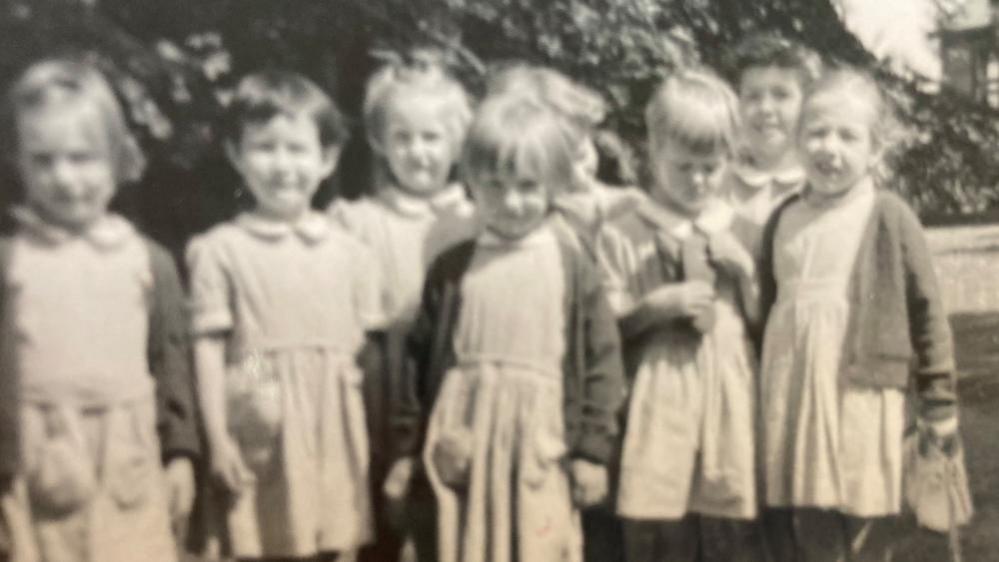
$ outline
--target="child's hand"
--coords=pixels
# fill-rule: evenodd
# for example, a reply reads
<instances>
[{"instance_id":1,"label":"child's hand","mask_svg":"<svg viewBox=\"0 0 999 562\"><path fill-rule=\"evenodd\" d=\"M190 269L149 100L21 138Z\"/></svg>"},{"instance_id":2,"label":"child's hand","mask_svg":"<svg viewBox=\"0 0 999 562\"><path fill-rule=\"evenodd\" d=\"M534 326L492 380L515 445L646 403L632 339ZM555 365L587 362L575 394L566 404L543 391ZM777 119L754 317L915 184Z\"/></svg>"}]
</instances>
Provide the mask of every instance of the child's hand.
<instances>
[{"instance_id":1,"label":"child's hand","mask_svg":"<svg viewBox=\"0 0 999 562\"><path fill-rule=\"evenodd\" d=\"M181 521L187 518L191 511L193 505L195 493L195 487L193 466L191 460L185 457L178 457L170 461L165 470L165 476L167 487L167 494L171 518L175 521Z\"/></svg>"},{"instance_id":2,"label":"child's hand","mask_svg":"<svg viewBox=\"0 0 999 562\"><path fill-rule=\"evenodd\" d=\"M570 470L573 482L573 500L580 507L589 507L599 504L606 498L608 491L608 475L604 466L581 459L576 459L571 462Z\"/></svg>"},{"instance_id":3,"label":"child's hand","mask_svg":"<svg viewBox=\"0 0 999 562\"><path fill-rule=\"evenodd\" d=\"M386 498L386 513L388 520L393 527L400 530L404 529L407 496L416 461L411 457L403 457L393 464L382 487L382 491Z\"/></svg>"},{"instance_id":4,"label":"child's hand","mask_svg":"<svg viewBox=\"0 0 999 562\"><path fill-rule=\"evenodd\" d=\"M457 488L463 487L468 481L472 456L473 440L472 434L466 430L452 430L442 435L439 441L433 446L432 461L442 481L449 486Z\"/></svg>"},{"instance_id":5,"label":"child's hand","mask_svg":"<svg viewBox=\"0 0 999 562\"><path fill-rule=\"evenodd\" d=\"M708 243L708 253L710 261L718 267L740 277L749 277L753 275L755 270L755 262L747 249L735 237L731 232L723 231L710 235Z\"/></svg>"},{"instance_id":6,"label":"child's hand","mask_svg":"<svg viewBox=\"0 0 999 562\"><path fill-rule=\"evenodd\" d=\"M687 281L687 282L667 285L655 290L647 297L651 306L658 311L662 319L685 318L693 318L709 312L713 307L715 292L713 286L703 281Z\"/></svg>"},{"instance_id":7,"label":"child's hand","mask_svg":"<svg viewBox=\"0 0 999 562\"><path fill-rule=\"evenodd\" d=\"M382 490L386 497L391 501L404 499L408 491L414 468L414 459L411 457L405 457L398 460L392 465L384 484Z\"/></svg>"},{"instance_id":8,"label":"child's hand","mask_svg":"<svg viewBox=\"0 0 999 562\"><path fill-rule=\"evenodd\" d=\"M934 446L951 458L956 454L959 447L958 428L958 420L956 415L940 420L929 421L924 419L919 422L920 432L920 452L925 455L930 445Z\"/></svg>"},{"instance_id":9,"label":"child's hand","mask_svg":"<svg viewBox=\"0 0 999 562\"><path fill-rule=\"evenodd\" d=\"M210 463L212 475L229 491L234 494L239 494L246 487L254 482L255 477L251 470L247 467L236 443L229 435L210 440Z\"/></svg>"}]
</instances>

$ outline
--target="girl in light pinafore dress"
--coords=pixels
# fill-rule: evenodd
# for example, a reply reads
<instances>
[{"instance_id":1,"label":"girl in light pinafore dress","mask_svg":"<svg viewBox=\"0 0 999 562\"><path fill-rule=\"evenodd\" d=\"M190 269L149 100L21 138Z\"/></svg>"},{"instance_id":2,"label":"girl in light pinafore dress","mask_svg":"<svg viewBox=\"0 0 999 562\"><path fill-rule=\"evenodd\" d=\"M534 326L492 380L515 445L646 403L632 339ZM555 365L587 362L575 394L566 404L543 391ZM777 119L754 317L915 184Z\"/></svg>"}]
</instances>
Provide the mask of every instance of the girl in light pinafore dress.
<instances>
[{"instance_id":1,"label":"girl in light pinafore dress","mask_svg":"<svg viewBox=\"0 0 999 562\"><path fill-rule=\"evenodd\" d=\"M748 325L756 310L755 262L735 234L744 220L718 197L732 151L736 108L734 95L720 79L705 70L692 69L671 75L655 93L646 113L655 163L649 203L610 221L602 231L598 248L612 304L618 314L632 386L621 461L617 511L623 519L628 562L693 561L710 545L701 534L708 525L725 533L725 560L751 560L756 553L747 541L757 509L754 454L755 360Z\"/></svg>"},{"instance_id":2,"label":"girl in light pinafore dress","mask_svg":"<svg viewBox=\"0 0 999 562\"><path fill-rule=\"evenodd\" d=\"M572 238L547 216L552 189L558 189L571 173L571 152L557 116L525 99L494 98L486 101L472 125L465 158L466 171L486 226L485 233L444 253L429 271L422 311L412 336L412 350L417 368L413 382L425 408L433 406L424 428L424 462L438 502L440 562L579 561L583 552L576 506L597 503L607 491L605 466L612 448L615 410L621 399L620 361L614 323L592 268Z\"/></svg>"},{"instance_id":3,"label":"girl in light pinafore dress","mask_svg":"<svg viewBox=\"0 0 999 562\"><path fill-rule=\"evenodd\" d=\"M3 482L2 519L11 542L11 559L20 562L97 562L123 560L174 561L177 553L171 532L171 517L185 519L195 492L191 462L199 450L183 309L183 292L172 260L164 250L139 234L128 221L107 211L119 182L135 181L143 162L112 91L96 69L70 60L48 60L29 67L12 91L18 134L20 171L26 187L26 204L14 209L14 234L0 238L3 329L0 335L0 361L4 392L3 416L17 416L0 423L0 478ZM160 463L163 458L170 459L165 475Z\"/></svg>"},{"instance_id":4,"label":"girl in light pinafore dress","mask_svg":"<svg viewBox=\"0 0 999 562\"><path fill-rule=\"evenodd\" d=\"M415 468L404 462L391 471L389 463L396 448L388 415L401 387L403 343L415 317L427 267L445 248L474 236L478 226L473 207L462 184L450 182L472 112L467 93L459 82L430 60L424 65L389 65L376 72L369 81L363 107L369 142L377 159L375 192L357 201L338 201L329 209L332 216L372 250L383 284L380 300L388 326L384 369L365 380L365 400L372 451L371 483L376 519L376 542L361 552L361 562L391 562L400 558L404 540L412 538L419 560L434 562L433 496L419 470L415 482L408 482ZM408 514L401 530L389 521L389 515L402 505Z\"/></svg>"},{"instance_id":5,"label":"girl in light pinafore dress","mask_svg":"<svg viewBox=\"0 0 999 562\"><path fill-rule=\"evenodd\" d=\"M311 210L310 201L321 180L333 171L344 130L331 100L306 78L291 73L267 72L248 76L241 82L231 109L233 122L228 148L230 157L256 199L256 208L193 239L188 248L195 349L213 472L217 481L205 503L216 512L207 519L207 551L242 558L310 558L349 554L372 538L368 483L368 450L361 390L362 373L356 361L365 340L365 331L379 323L378 278L369 253L360 243L335 226L327 215Z\"/></svg>"},{"instance_id":6,"label":"girl in light pinafore dress","mask_svg":"<svg viewBox=\"0 0 999 562\"><path fill-rule=\"evenodd\" d=\"M889 561L893 541L889 517L901 512L903 447L911 357L915 356L921 422L938 438L953 440L957 427L953 388L953 363L949 333L919 222L898 198L876 191L871 171L878 162L887 138L883 122L888 108L873 79L857 71L841 70L823 78L805 102L799 139L809 177L805 191L778 210L764 238L764 310L768 315L763 350L761 389L766 505L776 511L767 521L776 558L815 561ZM790 518L781 524L778 513Z\"/></svg>"}]
</instances>

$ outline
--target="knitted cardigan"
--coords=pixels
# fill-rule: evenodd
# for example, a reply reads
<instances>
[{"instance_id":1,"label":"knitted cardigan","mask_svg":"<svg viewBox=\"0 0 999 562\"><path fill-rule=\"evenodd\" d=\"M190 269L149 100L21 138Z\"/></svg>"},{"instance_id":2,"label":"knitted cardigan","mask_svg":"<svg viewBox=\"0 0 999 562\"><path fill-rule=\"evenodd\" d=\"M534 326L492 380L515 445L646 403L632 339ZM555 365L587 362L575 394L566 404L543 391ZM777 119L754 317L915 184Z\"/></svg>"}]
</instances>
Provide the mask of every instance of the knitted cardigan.
<instances>
[{"instance_id":1,"label":"knitted cardigan","mask_svg":"<svg viewBox=\"0 0 999 562\"><path fill-rule=\"evenodd\" d=\"M616 417L624 397L623 373L620 344L615 317L600 287L599 278L580 241L556 228L568 284L565 301L567 345L563 363L565 431L570 456L604 464L610 461L617 433ZM392 424L395 435L396 456L413 456L422 449L429 414L447 371L456 365L453 336L462 303L460 286L474 254L476 241L468 240L453 247L438 257L429 270L424 289L421 311L407 341L407 391L394 408Z\"/></svg>"},{"instance_id":2,"label":"knitted cardigan","mask_svg":"<svg viewBox=\"0 0 999 562\"><path fill-rule=\"evenodd\" d=\"M864 231L850 280L848 297L850 308L841 371L848 380L858 385L906 389L913 382L921 401L921 414L931 420L953 415L956 407L955 372L951 332L941 300L929 250L918 218L899 197L880 189L876 194L873 210ZM761 311L764 326L777 296L778 288L774 273L774 240L781 217L786 209L802 199L796 194L783 203L771 216L763 232L761 279Z\"/></svg>"}]
</instances>

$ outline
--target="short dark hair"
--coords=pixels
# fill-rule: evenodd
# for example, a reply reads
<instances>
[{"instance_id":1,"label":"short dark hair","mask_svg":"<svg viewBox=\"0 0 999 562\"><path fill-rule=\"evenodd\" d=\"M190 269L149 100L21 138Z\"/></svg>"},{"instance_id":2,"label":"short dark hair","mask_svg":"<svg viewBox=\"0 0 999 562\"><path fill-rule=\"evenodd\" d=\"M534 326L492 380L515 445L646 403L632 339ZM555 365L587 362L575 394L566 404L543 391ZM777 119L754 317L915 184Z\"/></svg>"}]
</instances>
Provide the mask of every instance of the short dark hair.
<instances>
[{"instance_id":1,"label":"short dark hair","mask_svg":"<svg viewBox=\"0 0 999 562\"><path fill-rule=\"evenodd\" d=\"M319 131L321 145L325 147L343 145L349 137L349 130L344 117L330 97L315 83L299 73L282 70L265 70L245 76L240 82L226 112L223 130L224 139L239 144L245 125L269 120L278 115L306 114L315 122Z\"/></svg>"},{"instance_id":2,"label":"short dark hair","mask_svg":"<svg viewBox=\"0 0 999 562\"><path fill-rule=\"evenodd\" d=\"M803 90L810 86L822 73L822 59L816 52L797 41L785 37L774 32L759 32L747 36L737 44L728 54L725 66L729 78L738 91L744 72L750 68L773 67L796 71Z\"/></svg>"}]
</instances>

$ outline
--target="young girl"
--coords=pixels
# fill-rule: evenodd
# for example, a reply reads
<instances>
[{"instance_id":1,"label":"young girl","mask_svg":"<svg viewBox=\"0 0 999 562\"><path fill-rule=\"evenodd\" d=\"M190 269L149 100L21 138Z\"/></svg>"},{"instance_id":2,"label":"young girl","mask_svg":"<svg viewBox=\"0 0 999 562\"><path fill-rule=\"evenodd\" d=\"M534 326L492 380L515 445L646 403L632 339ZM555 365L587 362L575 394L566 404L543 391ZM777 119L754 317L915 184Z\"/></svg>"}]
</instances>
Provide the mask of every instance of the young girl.
<instances>
[{"instance_id":1,"label":"young girl","mask_svg":"<svg viewBox=\"0 0 999 562\"><path fill-rule=\"evenodd\" d=\"M734 79L737 86L743 123L742 156L732 168L733 173L726 187L726 196L730 203L753 223L762 226L775 208L787 197L801 188L805 175L798 158L794 137L798 122L803 93L818 76L821 65L818 55L800 44L772 34L752 35L735 48L732 64Z\"/></svg>"},{"instance_id":2,"label":"young girl","mask_svg":"<svg viewBox=\"0 0 999 562\"><path fill-rule=\"evenodd\" d=\"M212 472L218 484L205 502L218 510L217 527L208 529L209 548L242 559L310 558L352 551L372 538L368 486L368 450L361 390L361 374L354 358L365 339L365 331L381 322L377 274L364 247L309 207L320 182L333 171L347 131L333 102L314 84L298 74L274 71L250 75L241 81L229 110L226 151L256 202L256 208L193 239L188 248L196 364Z\"/></svg>"},{"instance_id":3,"label":"young girl","mask_svg":"<svg viewBox=\"0 0 999 562\"><path fill-rule=\"evenodd\" d=\"M470 102L464 88L437 65L427 63L408 66L389 65L371 77L364 105L364 117L370 143L379 161L375 195L354 203L339 203L331 209L333 216L366 244L374 254L384 285L379 301L391 326L386 369L366 381L366 403L372 442L371 482L376 506L377 543L362 552L362 559L382 562L398 558L403 539L386 518L387 510L381 507L381 489L389 473L389 461L396 446L386 420L400 392L402 342L416 314L426 267L442 250L460 240L472 237L477 227L472 206L461 184L449 183L471 116ZM425 508L433 509L433 499L425 480L417 479L410 495L411 509L421 512L403 523L410 531L420 560L433 562L433 521ZM397 466L389 483L390 499L398 502L414 467L405 462Z\"/></svg>"},{"instance_id":4,"label":"young girl","mask_svg":"<svg viewBox=\"0 0 999 562\"><path fill-rule=\"evenodd\" d=\"M170 530L171 516L185 518L190 508L194 489L191 461L199 449L186 342L182 289L171 257L161 248L139 234L128 222L107 209L120 184L137 180L144 162L110 86L97 70L81 62L57 59L34 64L18 80L11 91L17 151L16 158L25 191L25 203L13 210L13 229L0 238L0 300L4 322L0 340L4 400L0 430L0 473L4 482L3 518L11 539L11 559L21 561L176 560L176 552ZM168 459L164 491L161 459Z\"/></svg>"},{"instance_id":5,"label":"young girl","mask_svg":"<svg viewBox=\"0 0 999 562\"><path fill-rule=\"evenodd\" d=\"M622 455L617 510L623 518L627 561L696 561L705 547L700 538L703 524L724 535L728 550L718 560L752 560L756 552L749 542L750 521L756 516L754 460L754 356L746 325L755 317L757 298L754 262L732 232L741 219L719 196L728 163L734 151L738 119L735 95L723 81L704 69L687 69L669 76L657 91L645 110L654 182L649 191L650 202L610 221L601 232L598 248L612 305L618 315L632 388Z\"/></svg>"},{"instance_id":6,"label":"young girl","mask_svg":"<svg viewBox=\"0 0 999 562\"><path fill-rule=\"evenodd\" d=\"M574 146L574 174L568 190L556 197L556 209L572 226L584 233L593 234L606 218L641 203L644 199L642 192L633 187L614 187L601 182L597 177L601 157L596 139L611 139L612 133L598 128L605 118L607 111L606 103L598 94L555 70L548 68L517 64L501 70L489 80L488 90L491 95L513 94L532 97L566 119L566 129ZM623 171L629 167L628 156L623 149L623 145L611 141L602 143L605 149L614 146L620 149L614 156ZM633 174L624 174L633 181Z\"/></svg>"},{"instance_id":7,"label":"young girl","mask_svg":"<svg viewBox=\"0 0 999 562\"><path fill-rule=\"evenodd\" d=\"M575 506L599 503L606 489L605 466L613 446L616 411L622 397L621 368L616 328L591 263L579 252L569 233L549 219L550 198L572 178L572 152L558 116L525 98L496 98L486 100L471 127L462 163L486 228L478 238L457 245L440 256L428 272L421 312L410 339L413 392L424 415L402 420L418 433L412 452L423 442L424 463L439 505L439 561L445 562L579 561L581 545Z\"/></svg>"},{"instance_id":8,"label":"young girl","mask_svg":"<svg viewBox=\"0 0 999 562\"><path fill-rule=\"evenodd\" d=\"M762 356L762 410L764 430L766 505L784 510L768 522L777 559L813 561L888 560L891 551L890 518L901 510L902 447L911 364L915 365L915 386L920 398L918 411L921 424L943 441L953 440L957 429L951 337L920 223L898 197L876 188L872 174L890 140L890 110L874 79L858 70L841 69L822 78L805 100L798 140L809 181L800 196L793 197L776 212L765 232L761 295L762 312L768 318Z\"/></svg>"}]
</instances>

